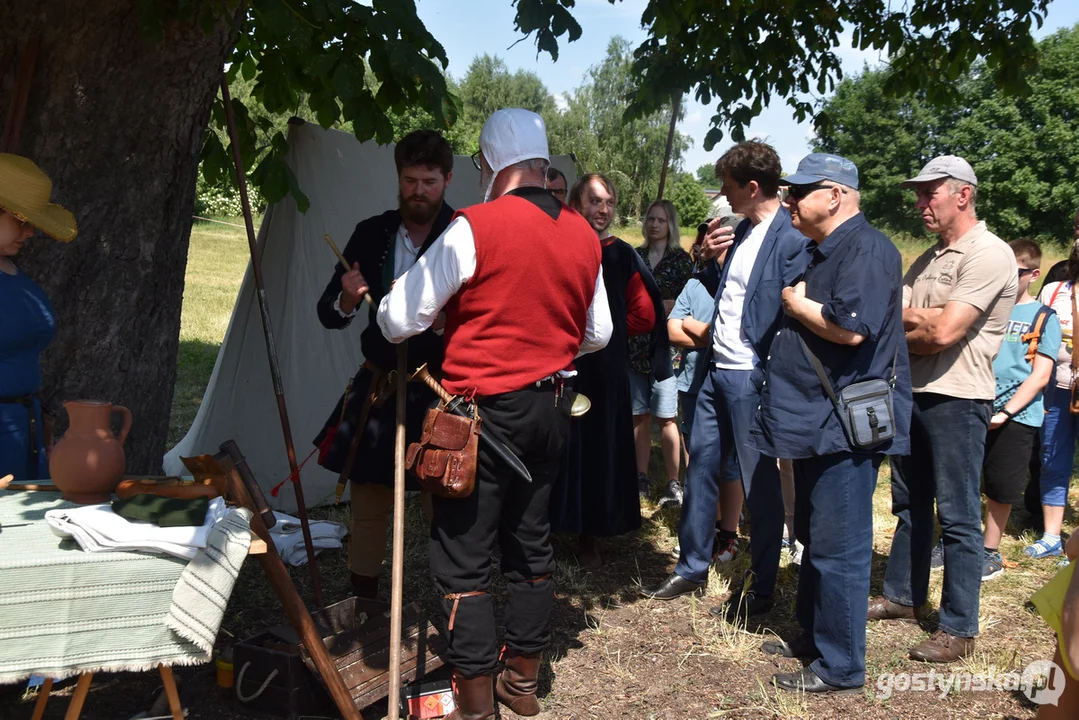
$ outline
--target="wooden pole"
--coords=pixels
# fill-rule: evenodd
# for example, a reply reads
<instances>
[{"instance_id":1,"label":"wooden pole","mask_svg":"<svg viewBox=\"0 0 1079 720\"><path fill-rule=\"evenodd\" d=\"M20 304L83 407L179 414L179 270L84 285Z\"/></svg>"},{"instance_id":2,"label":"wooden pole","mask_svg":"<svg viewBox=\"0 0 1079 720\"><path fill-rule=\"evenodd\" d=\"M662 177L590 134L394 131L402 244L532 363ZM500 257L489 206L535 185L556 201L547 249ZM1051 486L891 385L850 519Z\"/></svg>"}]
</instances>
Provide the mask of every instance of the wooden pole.
<instances>
[{"instance_id":1,"label":"wooden pole","mask_svg":"<svg viewBox=\"0 0 1079 720\"><path fill-rule=\"evenodd\" d=\"M171 715L173 720L184 720L183 708L179 698L178 689L175 680L174 674L171 667L160 663L159 668Z\"/></svg>"},{"instance_id":2,"label":"wooden pole","mask_svg":"<svg viewBox=\"0 0 1079 720\"><path fill-rule=\"evenodd\" d=\"M65 714L65 720L78 720L79 718L89 690L93 676L92 672L79 674L73 695Z\"/></svg>"},{"instance_id":3,"label":"wooden pole","mask_svg":"<svg viewBox=\"0 0 1079 720\"><path fill-rule=\"evenodd\" d=\"M319 573L299 472L281 379L277 353L264 286L260 259L256 243L252 215L249 202L243 161L241 156L234 114L232 109L227 77L223 75L221 81L222 94L246 229L259 307L270 366L271 375L288 459L301 527L305 545L315 601L320 608L324 605Z\"/></svg>"},{"instance_id":4,"label":"wooden pole","mask_svg":"<svg viewBox=\"0 0 1079 720\"><path fill-rule=\"evenodd\" d=\"M344 720L363 720L326 646L278 553L275 545L250 493L241 478L243 471L234 464L229 454L223 453L215 457L225 467L228 484L228 497L254 513L250 523L251 530L267 544L266 552L257 556L259 562L282 605L290 624L298 633Z\"/></svg>"},{"instance_id":5,"label":"wooden pole","mask_svg":"<svg viewBox=\"0 0 1079 720\"><path fill-rule=\"evenodd\" d=\"M673 141L682 98L681 92L675 99L673 104L671 117L663 164L661 170L657 199L662 201L664 194L665 183L673 145Z\"/></svg>"},{"instance_id":6,"label":"wooden pole","mask_svg":"<svg viewBox=\"0 0 1079 720\"><path fill-rule=\"evenodd\" d=\"M403 585L405 485L405 433L407 381L407 341L397 345L396 410L394 518L391 587L390 674L388 705L388 720L399 720L401 676L401 650Z\"/></svg>"},{"instance_id":7,"label":"wooden pole","mask_svg":"<svg viewBox=\"0 0 1079 720\"><path fill-rule=\"evenodd\" d=\"M44 680L44 684L40 687L38 697L32 715L31 720L41 720L45 710L54 681L52 677L49 677Z\"/></svg>"}]
</instances>

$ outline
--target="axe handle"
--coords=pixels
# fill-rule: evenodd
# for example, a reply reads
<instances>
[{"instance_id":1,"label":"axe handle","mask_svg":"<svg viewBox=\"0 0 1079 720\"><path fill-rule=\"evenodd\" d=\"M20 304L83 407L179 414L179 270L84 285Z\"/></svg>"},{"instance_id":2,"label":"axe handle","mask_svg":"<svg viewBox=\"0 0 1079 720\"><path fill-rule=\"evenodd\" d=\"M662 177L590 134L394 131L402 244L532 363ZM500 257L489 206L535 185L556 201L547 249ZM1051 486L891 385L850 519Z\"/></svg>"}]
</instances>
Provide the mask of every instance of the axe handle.
<instances>
[{"instance_id":1,"label":"axe handle","mask_svg":"<svg viewBox=\"0 0 1079 720\"><path fill-rule=\"evenodd\" d=\"M324 238L337 257L345 272L349 272L352 269L347 260L338 248L329 234L325 234ZM373 305L374 303L370 293L365 293L363 298L369 305Z\"/></svg>"},{"instance_id":2,"label":"axe handle","mask_svg":"<svg viewBox=\"0 0 1079 720\"><path fill-rule=\"evenodd\" d=\"M426 364L424 364L414 372L410 379L413 380L419 380L425 383L443 402L447 403L451 402L454 398L430 373L427 369Z\"/></svg>"},{"instance_id":3,"label":"axe handle","mask_svg":"<svg viewBox=\"0 0 1079 720\"><path fill-rule=\"evenodd\" d=\"M231 439L220 445L220 450L229 456L244 486L263 522L267 529L274 527L276 523L276 517L266 500L245 459L237 444Z\"/></svg>"}]
</instances>

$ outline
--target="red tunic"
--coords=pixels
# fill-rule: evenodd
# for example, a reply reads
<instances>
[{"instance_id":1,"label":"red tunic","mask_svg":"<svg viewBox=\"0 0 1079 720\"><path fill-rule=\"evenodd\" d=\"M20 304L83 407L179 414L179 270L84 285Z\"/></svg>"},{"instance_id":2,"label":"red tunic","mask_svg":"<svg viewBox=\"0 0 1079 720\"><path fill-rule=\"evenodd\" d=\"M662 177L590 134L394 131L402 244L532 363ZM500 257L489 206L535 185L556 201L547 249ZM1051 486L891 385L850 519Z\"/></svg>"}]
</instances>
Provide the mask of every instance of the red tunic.
<instances>
[{"instance_id":1,"label":"red tunic","mask_svg":"<svg viewBox=\"0 0 1079 720\"><path fill-rule=\"evenodd\" d=\"M446 306L445 357L442 367L445 388L455 394L492 395L519 390L572 364L585 334L588 309L593 299L602 253L594 231L580 215L564 205L556 220L529 200L508 194L496 200L462 210L458 214L468 219L474 238L477 262L474 274Z\"/></svg>"}]
</instances>

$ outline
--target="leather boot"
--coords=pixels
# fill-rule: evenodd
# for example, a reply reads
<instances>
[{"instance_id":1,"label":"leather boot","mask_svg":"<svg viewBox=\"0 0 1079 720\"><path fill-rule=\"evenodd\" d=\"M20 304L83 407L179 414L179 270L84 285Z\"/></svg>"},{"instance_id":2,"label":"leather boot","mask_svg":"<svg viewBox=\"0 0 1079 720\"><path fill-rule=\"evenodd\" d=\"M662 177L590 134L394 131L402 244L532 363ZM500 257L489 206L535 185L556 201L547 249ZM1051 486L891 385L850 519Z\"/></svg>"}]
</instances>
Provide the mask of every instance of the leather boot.
<instances>
[{"instance_id":1,"label":"leather boot","mask_svg":"<svg viewBox=\"0 0 1079 720\"><path fill-rule=\"evenodd\" d=\"M443 720L496 720L495 710L492 677L488 675L482 675L470 678L466 678L455 669L452 674L453 693L456 709L446 716Z\"/></svg>"},{"instance_id":2,"label":"leather boot","mask_svg":"<svg viewBox=\"0 0 1079 720\"><path fill-rule=\"evenodd\" d=\"M497 699L518 715L529 717L538 715L541 709L536 696L541 657L540 653L522 654L507 647L505 658L505 668L496 681L495 691Z\"/></svg>"},{"instance_id":3,"label":"leather boot","mask_svg":"<svg viewBox=\"0 0 1079 720\"><path fill-rule=\"evenodd\" d=\"M368 576L351 573L351 586L354 594L357 598L373 600L377 600L377 593L379 582L379 576Z\"/></svg>"}]
</instances>

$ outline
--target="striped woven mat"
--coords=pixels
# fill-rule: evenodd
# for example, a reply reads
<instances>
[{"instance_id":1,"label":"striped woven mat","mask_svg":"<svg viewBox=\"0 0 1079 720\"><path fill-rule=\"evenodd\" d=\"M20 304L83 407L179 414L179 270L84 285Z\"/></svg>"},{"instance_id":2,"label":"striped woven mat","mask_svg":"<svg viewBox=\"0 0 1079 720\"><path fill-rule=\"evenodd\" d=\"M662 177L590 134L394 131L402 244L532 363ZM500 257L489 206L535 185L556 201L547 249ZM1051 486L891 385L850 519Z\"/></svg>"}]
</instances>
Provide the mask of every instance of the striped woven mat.
<instances>
[{"instance_id":1,"label":"striped woven mat","mask_svg":"<svg viewBox=\"0 0 1079 720\"><path fill-rule=\"evenodd\" d=\"M208 662L224 609L250 542L248 510L233 510L213 528L207 547L190 563L168 556L136 552L84 553L73 540L60 540L43 520L45 511L68 505L53 492L0 492L0 684L20 681L34 673L59 679L84 672L148 670L159 665L188 665Z\"/></svg>"}]
</instances>

